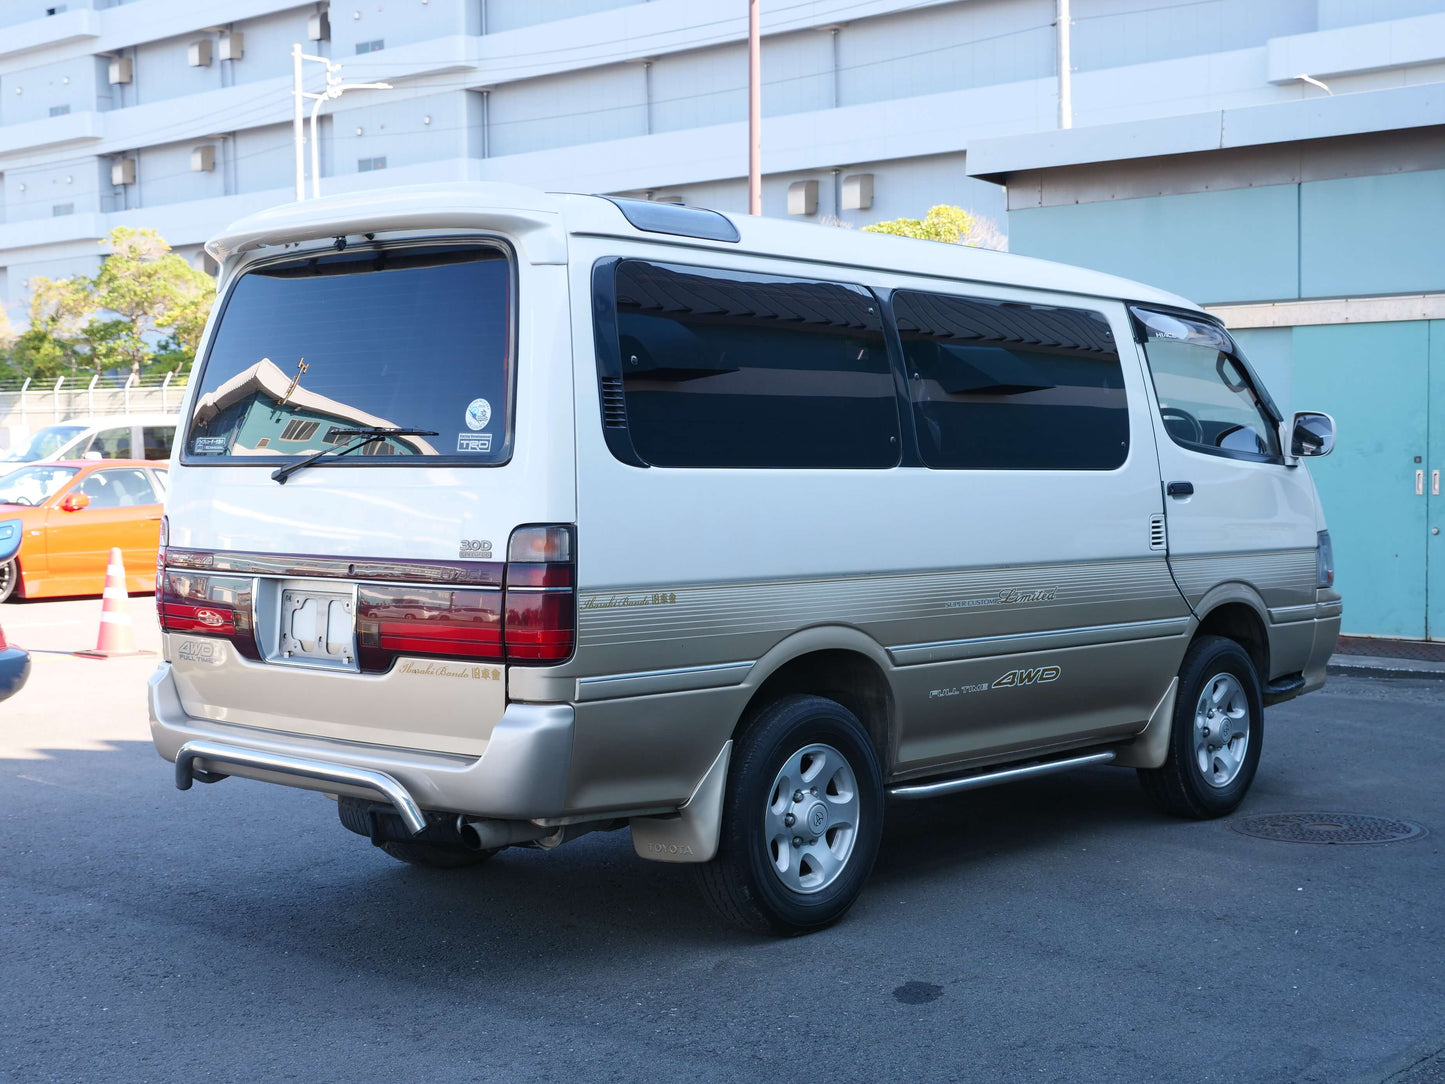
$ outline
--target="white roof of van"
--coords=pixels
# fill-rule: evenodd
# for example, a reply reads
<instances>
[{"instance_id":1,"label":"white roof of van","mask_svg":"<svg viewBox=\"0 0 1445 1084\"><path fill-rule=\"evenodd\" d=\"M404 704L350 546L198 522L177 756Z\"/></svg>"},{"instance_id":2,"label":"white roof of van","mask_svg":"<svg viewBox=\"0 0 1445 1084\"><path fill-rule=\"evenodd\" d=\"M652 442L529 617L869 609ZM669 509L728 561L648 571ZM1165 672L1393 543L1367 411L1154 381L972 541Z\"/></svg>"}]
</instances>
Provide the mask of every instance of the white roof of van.
<instances>
[{"instance_id":1,"label":"white roof of van","mask_svg":"<svg viewBox=\"0 0 1445 1084\"><path fill-rule=\"evenodd\" d=\"M1196 303L1154 287L1100 272L1013 254L747 215L726 215L741 235L737 243L638 230L616 205L604 197L547 192L515 185L482 181L406 186L360 192L284 204L238 220L207 244L207 249L218 261L254 249L331 237L397 231L452 228L496 229L516 239L523 258L532 263L564 263L567 234L623 237L692 248L751 253L967 281L1004 284L1099 297L1124 298L1198 310Z\"/></svg>"}]
</instances>

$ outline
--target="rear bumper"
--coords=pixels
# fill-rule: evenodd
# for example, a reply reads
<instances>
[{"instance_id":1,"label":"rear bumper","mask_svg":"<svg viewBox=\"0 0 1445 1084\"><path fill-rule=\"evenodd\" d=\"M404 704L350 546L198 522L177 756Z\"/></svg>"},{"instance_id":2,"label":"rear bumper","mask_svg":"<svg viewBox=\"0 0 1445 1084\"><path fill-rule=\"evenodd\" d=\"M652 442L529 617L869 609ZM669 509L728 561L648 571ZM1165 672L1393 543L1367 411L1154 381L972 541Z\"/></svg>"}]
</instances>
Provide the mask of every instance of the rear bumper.
<instances>
[{"instance_id":1,"label":"rear bumper","mask_svg":"<svg viewBox=\"0 0 1445 1084\"><path fill-rule=\"evenodd\" d=\"M397 748L286 733L192 717L183 709L169 665L163 662L148 683L152 738L162 758L182 761L177 785L216 776L236 776L329 793L398 803L398 795L386 793L385 780L393 781L420 810L513 820L566 816L567 783L571 766L574 724L573 707L565 704L510 704L494 728L484 752L477 757ZM197 743L181 755L188 743Z\"/></svg>"}]
</instances>

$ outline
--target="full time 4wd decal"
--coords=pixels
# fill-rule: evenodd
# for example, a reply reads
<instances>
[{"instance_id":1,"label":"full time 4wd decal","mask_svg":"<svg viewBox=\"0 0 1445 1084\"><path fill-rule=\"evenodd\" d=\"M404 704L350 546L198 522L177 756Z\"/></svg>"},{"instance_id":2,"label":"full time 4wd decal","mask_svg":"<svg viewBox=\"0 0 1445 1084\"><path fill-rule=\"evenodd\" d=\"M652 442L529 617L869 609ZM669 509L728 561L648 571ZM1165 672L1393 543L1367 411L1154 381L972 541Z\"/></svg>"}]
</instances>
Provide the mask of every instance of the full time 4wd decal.
<instances>
[{"instance_id":1,"label":"full time 4wd decal","mask_svg":"<svg viewBox=\"0 0 1445 1084\"><path fill-rule=\"evenodd\" d=\"M1007 672L995 680L992 684L992 688L1002 688L1023 686L1055 681L1061 676L1061 667L1054 665L1041 667L1015 670Z\"/></svg>"}]
</instances>

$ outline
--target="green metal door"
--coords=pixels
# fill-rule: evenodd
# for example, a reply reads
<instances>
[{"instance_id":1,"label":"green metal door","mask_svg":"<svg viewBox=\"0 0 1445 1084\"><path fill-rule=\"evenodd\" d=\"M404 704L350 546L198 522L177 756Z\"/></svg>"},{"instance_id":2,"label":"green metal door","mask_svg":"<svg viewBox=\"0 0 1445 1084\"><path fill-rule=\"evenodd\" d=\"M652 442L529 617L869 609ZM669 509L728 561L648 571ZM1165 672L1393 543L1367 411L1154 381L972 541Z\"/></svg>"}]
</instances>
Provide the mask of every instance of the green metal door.
<instances>
[{"instance_id":1,"label":"green metal door","mask_svg":"<svg viewBox=\"0 0 1445 1084\"><path fill-rule=\"evenodd\" d=\"M1445 529L1445 495L1431 503L1431 470L1445 467L1445 408L1436 412L1436 447L1430 447L1431 370L1436 390L1445 389L1445 321L1413 322L1298 327L1294 332L1293 409L1331 412L1338 425L1338 442L1333 455L1307 462L1321 496L1334 547L1338 587L1344 595L1344 634L1424 639L1430 632L1445 639L1445 535L1429 535L1427 525ZM1434 618L1427 627L1427 554L1435 556Z\"/></svg>"}]
</instances>

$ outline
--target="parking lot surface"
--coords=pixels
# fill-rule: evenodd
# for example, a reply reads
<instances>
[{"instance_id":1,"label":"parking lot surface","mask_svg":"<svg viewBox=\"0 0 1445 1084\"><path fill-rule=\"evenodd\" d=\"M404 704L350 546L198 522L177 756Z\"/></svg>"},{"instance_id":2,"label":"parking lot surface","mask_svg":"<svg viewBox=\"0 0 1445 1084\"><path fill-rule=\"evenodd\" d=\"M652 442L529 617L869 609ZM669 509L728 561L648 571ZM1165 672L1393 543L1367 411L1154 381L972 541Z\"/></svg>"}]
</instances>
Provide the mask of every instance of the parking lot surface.
<instances>
[{"instance_id":1,"label":"parking lot surface","mask_svg":"<svg viewBox=\"0 0 1445 1084\"><path fill-rule=\"evenodd\" d=\"M1329 1081L1415 1079L1445 1042L1445 681L1338 678L1323 692L1269 710L1260 776L1239 815L1207 824L1169 820L1148 807L1130 770L1103 768L891 809L881 858L860 904L834 929L782 942L738 935L717 924L695 895L688 869L637 860L625 832L588 836L551 854L516 848L473 870L433 873L402 866L342 828L325 797L236 779L179 793L148 740L143 686L155 657L92 661L64 653L93 645L99 600L5 605L0 626L35 655L30 685L0 709L0 1079L19 1081L322 1080L852 1080ZM1425 826L1427 836L1389 845L1325 846L1249 838L1231 827L1249 814L1324 811L1387 815ZM150 600L132 597L140 647L159 647Z\"/></svg>"}]
</instances>

